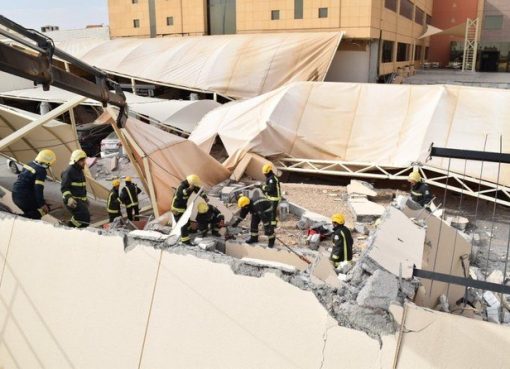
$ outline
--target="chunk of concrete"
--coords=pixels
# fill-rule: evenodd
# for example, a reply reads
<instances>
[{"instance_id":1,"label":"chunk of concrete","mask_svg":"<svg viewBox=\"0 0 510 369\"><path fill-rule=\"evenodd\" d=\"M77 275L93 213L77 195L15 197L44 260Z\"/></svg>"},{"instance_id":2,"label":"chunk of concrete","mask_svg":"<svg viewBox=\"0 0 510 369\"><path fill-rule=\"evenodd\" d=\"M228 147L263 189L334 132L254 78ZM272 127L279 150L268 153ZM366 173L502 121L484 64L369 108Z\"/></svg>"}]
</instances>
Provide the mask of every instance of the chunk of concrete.
<instances>
[{"instance_id":1,"label":"chunk of concrete","mask_svg":"<svg viewBox=\"0 0 510 369\"><path fill-rule=\"evenodd\" d=\"M361 306L375 308L380 308L386 310L388 310L391 303L397 300L398 288L398 283L395 276L382 270L377 270L367 281L365 285L361 290L358 295L356 302Z\"/></svg>"},{"instance_id":2,"label":"chunk of concrete","mask_svg":"<svg viewBox=\"0 0 510 369\"><path fill-rule=\"evenodd\" d=\"M347 187L347 191L349 195L354 194L358 194L375 197L377 195L376 191L373 190L373 186L366 182L357 180L351 180L351 182Z\"/></svg>"},{"instance_id":3,"label":"chunk of concrete","mask_svg":"<svg viewBox=\"0 0 510 369\"><path fill-rule=\"evenodd\" d=\"M495 307L499 308L500 304L500 303L498 299L494 294L494 293L490 291L486 291L483 295L483 297L487 304L492 307Z\"/></svg>"},{"instance_id":4,"label":"chunk of concrete","mask_svg":"<svg viewBox=\"0 0 510 369\"><path fill-rule=\"evenodd\" d=\"M499 309L499 305L498 307L494 306L490 306L486 308L487 316L487 321L495 323L500 324Z\"/></svg>"},{"instance_id":5,"label":"chunk of concrete","mask_svg":"<svg viewBox=\"0 0 510 369\"><path fill-rule=\"evenodd\" d=\"M118 166L118 157L116 156L112 156L114 157L110 158L109 164L109 168L110 172L116 170Z\"/></svg>"},{"instance_id":6,"label":"chunk of concrete","mask_svg":"<svg viewBox=\"0 0 510 369\"><path fill-rule=\"evenodd\" d=\"M383 214L385 210L384 206L375 203L369 200L365 197L350 197L348 201L349 206L352 211L357 222L371 222L378 218Z\"/></svg>"},{"instance_id":7,"label":"chunk of concrete","mask_svg":"<svg viewBox=\"0 0 510 369\"><path fill-rule=\"evenodd\" d=\"M499 270L495 270L487 277L486 281L491 283L502 284L504 279L503 274L503 272Z\"/></svg>"},{"instance_id":8,"label":"chunk of concrete","mask_svg":"<svg viewBox=\"0 0 510 369\"><path fill-rule=\"evenodd\" d=\"M152 241L162 241L166 240L169 236L156 231L136 230L129 232L129 234L128 235L136 239L140 239Z\"/></svg>"}]
</instances>

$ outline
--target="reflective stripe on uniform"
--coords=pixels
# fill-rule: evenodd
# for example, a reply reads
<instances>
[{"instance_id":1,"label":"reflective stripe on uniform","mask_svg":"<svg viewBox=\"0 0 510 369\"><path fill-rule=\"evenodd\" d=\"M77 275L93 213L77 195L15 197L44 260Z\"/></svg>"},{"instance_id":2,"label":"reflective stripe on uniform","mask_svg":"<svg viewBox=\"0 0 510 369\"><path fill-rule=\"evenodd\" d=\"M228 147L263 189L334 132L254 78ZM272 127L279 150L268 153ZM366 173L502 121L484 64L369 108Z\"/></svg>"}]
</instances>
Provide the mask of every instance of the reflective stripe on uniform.
<instances>
[{"instance_id":1,"label":"reflective stripe on uniform","mask_svg":"<svg viewBox=\"0 0 510 369\"><path fill-rule=\"evenodd\" d=\"M80 187L86 187L86 182L71 182L71 186Z\"/></svg>"},{"instance_id":2,"label":"reflective stripe on uniform","mask_svg":"<svg viewBox=\"0 0 510 369\"><path fill-rule=\"evenodd\" d=\"M344 261L347 261L348 256L347 255L347 244L345 235L342 230L341 232L343 239L344 258Z\"/></svg>"},{"instance_id":3,"label":"reflective stripe on uniform","mask_svg":"<svg viewBox=\"0 0 510 369\"><path fill-rule=\"evenodd\" d=\"M129 203L126 207L128 208L133 207L139 204L137 203L139 202L135 202L132 196L131 192L129 188L126 189L126 190L130 199L130 205Z\"/></svg>"},{"instance_id":4,"label":"reflective stripe on uniform","mask_svg":"<svg viewBox=\"0 0 510 369\"><path fill-rule=\"evenodd\" d=\"M334 260L338 260L339 258L340 257L336 255L332 255L332 259Z\"/></svg>"},{"instance_id":5,"label":"reflective stripe on uniform","mask_svg":"<svg viewBox=\"0 0 510 369\"><path fill-rule=\"evenodd\" d=\"M175 212L180 213L184 213L186 209L182 208L178 208L172 207L172 211Z\"/></svg>"},{"instance_id":6,"label":"reflective stripe on uniform","mask_svg":"<svg viewBox=\"0 0 510 369\"><path fill-rule=\"evenodd\" d=\"M66 191L62 194L64 198L68 195L72 196L72 193L70 191Z\"/></svg>"},{"instance_id":7,"label":"reflective stripe on uniform","mask_svg":"<svg viewBox=\"0 0 510 369\"><path fill-rule=\"evenodd\" d=\"M27 165L23 165L23 168L32 173L32 174L36 174L36 170L33 168Z\"/></svg>"},{"instance_id":8,"label":"reflective stripe on uniform","mask_svg":"<svg viewBox=\"0 0 510 369\"><path fill-rule=\"evenodd\" d=\"M77 221L74 217L74 215L70 220L71 223L77 227L80 227L82 225L81 222Z\"/></svg>"},{"instance_id":9,"label":"reflective stripe on uniform","mask_svg":"<svg viewBox=\"0 0 510 369\"><path fill-rule=\"evenodd\" d=\"M258 232L254 233L256 232L251 232L250 235L253 236L258 236Z\"/></svg>"},{"instance_id":10,"label":"reflective stripe on uniform","mask_svg":"<svg viewBox=\"0 0 510 369\"><path fill-rule=\"evenodd\" d=\"M45 181L43 180L36 180L35 183L37 185L45 186L43 185L45 185Z\"/></svg>"},{"instance_id":11,"label":"reflective stripe on uniform","mask_svg":"<svg viewBox=\"0 0 510 369\"><path fill-rule=\"evenodd\" d=\"M416 192L411 190L411 194L415 196L421 196L424 195L420 192Z\"/></svg>"},{"instance_id":12,"label":"reflective stripe on uniform","mask_svg":"<svg viewBox=\"0 0 510 369\"><path fill-rule=\"evenodd\" d=\"M107 212L112 214L116 214L121 212L117 210L116 210L107 209Z\"/></svg>"},{"instance_id":13,"label":"reflective stripe on uniform","mask_svg":"<svg viewBox=\"0 0 510 369\"><path fill-rule=\"evenodd\" d=\"M265 198L261 198L263 199L259 199L254 202L253 205L256 205L262 202L264 202L269 201Z\"/></svg>"},{"instance_id":14,"label":"reflective stripe on uniform","mask_svg":"<svg viewBox=\"0 0 510 369\"><path fill-rule=\"evenodd\" d=\"M188 236L184 236L186 237L181 237L181 241L184 242L190 241L190 237Z\"/></svg>"},{"instance_id":15,"label":"reflective stripe on uniform","mask_svg":"<svg viewBox=\"0 0 510 369\"><path fill-rule=\"evenodd\" d=\"M268 197L266 198L272 201L279 201L282 199L278 197L265 196Z\"/></svg>"},{"instance_id":16,"label":"reflective stripe on uniform","mask_svg":"<svg viewBox=\"0 0 510 369\"><path fill-rule=\"evenodd\" d=\"M73 198L84 201L86 201L89 199L85 196L86 197L81 197L73 196Z\"/></svg>"}]
</instances>

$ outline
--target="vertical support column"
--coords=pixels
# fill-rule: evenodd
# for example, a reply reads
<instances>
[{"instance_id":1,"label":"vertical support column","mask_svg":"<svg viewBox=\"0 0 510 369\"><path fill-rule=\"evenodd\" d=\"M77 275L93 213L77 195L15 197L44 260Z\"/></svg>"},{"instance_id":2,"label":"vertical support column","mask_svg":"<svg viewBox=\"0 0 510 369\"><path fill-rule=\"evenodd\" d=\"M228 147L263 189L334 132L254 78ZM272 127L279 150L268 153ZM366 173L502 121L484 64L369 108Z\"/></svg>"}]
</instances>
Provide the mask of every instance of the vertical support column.
<instances>
[{"instance_id":1,"label":"vertical support column","mask_svg":"<svg viewBox=\"0 0 510 369\"><path fill-rule=\"evenodd\" d=\"M150 0L148 1L149 13L149 18L150 34L150 38L154 38L157 36L156 21L156 11L155 0Z\"/></svg>"},{"instance_id":2,"label":"vertical support column","mask_svg":"<svg viewBox=\"0 0 510 369\"><path fill-rule=\"evenodd\" d=\"M131 81L131 85L132 93L136 95L136 83L134 79L132 77Z\"/></svg>"}]
</instances>

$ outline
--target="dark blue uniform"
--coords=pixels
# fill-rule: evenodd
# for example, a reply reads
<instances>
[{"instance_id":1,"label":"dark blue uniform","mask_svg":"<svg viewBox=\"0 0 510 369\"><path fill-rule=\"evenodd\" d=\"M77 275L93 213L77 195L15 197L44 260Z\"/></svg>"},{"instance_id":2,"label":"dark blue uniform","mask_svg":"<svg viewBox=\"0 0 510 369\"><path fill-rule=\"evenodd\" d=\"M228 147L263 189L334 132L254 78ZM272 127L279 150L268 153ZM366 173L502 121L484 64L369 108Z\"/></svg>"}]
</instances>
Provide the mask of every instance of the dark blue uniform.
<instances>
[{"instance_id":1,"label":"dark blue uniform","mask_svg":"<svg viewBox=\"0 0 510 369\"><path fill-rule=\"evenodd\" d=\"M46 168L40 164L33 161L28 164L23 166L23 170L19 175L13 187L13 191L12 195L14 203L23 211L23 216L32 219L40 219L45 213L41 210L45 204L44 195L44 187L47 174Z\"/></svg>"},{"instance_id":2,"label":"dark blue uniform","mask_svg":"<svg viewBox=\"0 0 510 369\"><path fill-rule=\"evenodd\" d=\"M85 176L83 170L79 165L75 163L69 166L62 174L61 190L63 197L63 201L66 207L73 215L69 222L68 226L80 228L87 227L90 223L90 214L88 208L88 202ZM69 197L73 197L77 202L77 206L74 208L69 207L67 204Z\"/></svg>"}]
</instances>

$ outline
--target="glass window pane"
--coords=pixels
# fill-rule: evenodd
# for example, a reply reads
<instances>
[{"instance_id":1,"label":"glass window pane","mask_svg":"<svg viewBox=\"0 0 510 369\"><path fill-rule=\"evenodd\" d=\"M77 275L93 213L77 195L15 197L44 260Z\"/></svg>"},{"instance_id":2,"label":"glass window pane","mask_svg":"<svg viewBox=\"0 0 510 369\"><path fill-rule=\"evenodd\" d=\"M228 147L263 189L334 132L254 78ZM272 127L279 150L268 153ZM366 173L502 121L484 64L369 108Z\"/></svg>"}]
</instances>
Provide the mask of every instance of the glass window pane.
<instances>
[{"instance_id":1,"label":"glass window pane","mask_svg":"<svg viewBox=\"0 0 510 369\"><path fill-rule=\"evenodd\" d=\"M413 4L409 1L411 0L401 0L400 7L400 15L411 20L413 19Z\"/></svg>"},{"instance_id":2,"label":"glass window pane","mask_svg":"<svg viewBox=\"0 0 510 369\"><path fill-rule=\"evenodd\" d=\"M425 16L424 11L417 7L416 6L415 21L416 23L420 25L423 25Z\"/></svg>"},{"instance_id":3,"label":"glass window pane","mask_svg":"<svg viewBox=\"0 0 510 369\"><path fill-rule=\"evenodd\" d=\"M411 45L404 43L398 43L397 48L397 60L398 62L407 61L409 60L409 46Z\"/></svg>"},{"instance_id":4,"label":"glass window pane","mask_svg":"<svg viewBox=\"0 0 510 369\"><path fill-rule=\"evenodd\" d=\"M295 0L294 3L294 19L303 19L303 0Z\"/></svg>"},{"instance_id":5,"label":"glass window pane","mask_svg":"<svg viewBox=\"0 0 510 369\"><path fill-rule=\"evenodd\" d=\"M172 26L174 23L173 16L169 17L168 18L167 16L166 21L167 26Z\"/></svg>"},{"instance_id":6,"label":"glass window pane","mask_svg":"<svg viewBox=\"0 0 510 369\"><path fill-rule=\"evenodd\" d=\"M278 10L272 10L271 13L271 20L279 20L280 18L280 11Z\"/></svg>"},{"instance_id":7,"label":"glass window pane","mask_svg":"<svg viewBox=\"0 0 510 369\"><path fill-rule=\"evenodd\" d=\"M328 8L319 8L319 10L318 17L321 18L327 18L328 16Z\"/></svg>"},{"instance_id":8,"label":"glass window pane","mask_svg":"<svg viewBox=\"0 0 510 369\"><path fill-rule=\"evenodd\" d=\"M385 8L386 8L395 12L397 11L397 0L385 0Z\"/></svg>"},{"instance_id":9,"label":"glass window pane","mask_svg":"<svg viewBox=\"0 0 510 369\"><path fill-rule=\"evenodd\" d=\"M394 43L395 42L391 41L384 40L383 43L382 59L382 63L386 63L394 61L393 60L393 53Z\"/></svg>"}]
</instances>

